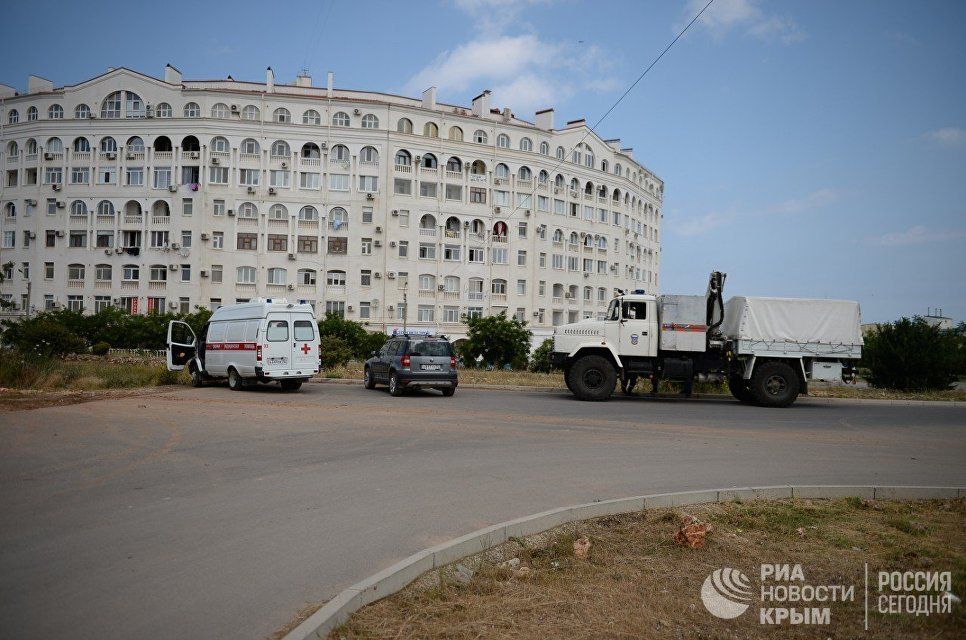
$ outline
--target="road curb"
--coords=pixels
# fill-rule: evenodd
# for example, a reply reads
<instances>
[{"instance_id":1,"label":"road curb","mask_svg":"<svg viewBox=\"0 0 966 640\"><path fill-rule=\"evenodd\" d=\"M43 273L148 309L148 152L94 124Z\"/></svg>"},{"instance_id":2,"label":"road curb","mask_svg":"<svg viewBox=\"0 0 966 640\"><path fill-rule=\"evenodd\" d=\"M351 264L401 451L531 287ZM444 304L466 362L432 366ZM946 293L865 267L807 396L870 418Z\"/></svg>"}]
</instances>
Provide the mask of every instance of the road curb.
<instances>
[{"instance_id":1,"label":"road curb","mask_svg":"<svg viewBox=\"0 0 966 640\"><path fill-rule=\"evenodd\" d=\"M368 604L399 591L425 572L446 565L504 543L511 537L525 537L563 525L589 519L664 507L673 507L740 500L804 498L841 498L850 497L911 500L922 499L946 499L966 496L965 487L844 485L781 486L741 487L654 494L580 504L551 510L493 525L419 552L345 589L285 636L283 640L323 640L332 629L342 624L356 611Z\"/></svg>"},{"instance_id":2,"label":"road curb","mask_svg":"<svg viewBox=\"0 0 966 640\"><path fill-rule=\"evenodd\" d=\"M812 404L835 403L849 403L876 404L890 406L929 406L966 407L966 402L949 400L917 400L866 398L846 398L815 396L800 396L796 403ZM466 383L461 383L459 388L470 389L520 392L554 393L569 394L564 387L534 387L518 385L497 385ZM696 393L689 399L684 398L678 394L660 394L653 399L660 400L732 400L732 396L725 394L706 394ZM362 385L362 379L338 378L311 378L309 382L323 384ZM640 397L646 399L648 395Z\"/></svg>"}]
</instances>

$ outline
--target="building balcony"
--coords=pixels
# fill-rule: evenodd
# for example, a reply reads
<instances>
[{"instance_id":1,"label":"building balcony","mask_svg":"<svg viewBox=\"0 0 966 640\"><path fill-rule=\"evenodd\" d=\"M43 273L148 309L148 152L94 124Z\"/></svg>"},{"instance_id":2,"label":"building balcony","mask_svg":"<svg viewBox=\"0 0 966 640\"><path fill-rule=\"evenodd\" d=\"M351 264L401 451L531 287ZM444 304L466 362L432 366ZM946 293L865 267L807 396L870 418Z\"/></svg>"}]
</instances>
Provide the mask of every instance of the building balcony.
<instances>
[{"instance_id":1,"label":"building balcony","mask_svg":"<svg viewBox=\"0 0 966 640\"><path fill-rule=\"evenodd\" d=\"M459 300L460 296L460 291L444 291L443 294L444 299L449 300Z\"/></svg>"},{"instance_id":2,"label":"building balcony","mask_svg":"<svg viewBox=\"0 0 966 640\"><path fill-rule=\"evenodd\" d=\"M445 178L452 180L462 180L464 174L460 171L455 171L445 170Z\"/></svg>"},{"instance_id":3,"label":"building balcony","mask_svg":"<svg viewBox=\"0 0 966 640\"><path fill-rule=\"evenodd\" d=\"M13 164L18 162L19 160L19 156L17 155L9 155L7 158L7 163Z\"/></svg>"},{"instance_id":4,"label":"building balcony","mask_svg":"<svg viewBox=\"0 0 966 640\"><path fill-rule=\"evenodd\" d=\"M254 153L255 154L241 153L239 155L239 161L250 164L256 164L260 162L260 154Z\"/></svg>"},{"instance_id":5,"label":"building balcony","mask_svg":"<svg viewBox=\"0 0 966 640\"><path fill-rule=\"evenodd\" d=\"M553 296L552 299L552 304L557 305L559 306L563 304L563 298L560 296Z\"/></svg>"},{"instance_id":6,"label":"building balcony","mask_svg":"<svg viewBox=\"0 0 966 640\"><path fill-rule=\"evenodd\" d=\"M149 281L148 286L148 290L153 291L161 291L166 289L167 281Z\"/></svg>"},{"instance_id":7,"label":"building balcony","mask_svg":"<svg viewBox=\"0 0 966 640\"><path fill-rule=\"evenodd\" d=\"M38 159L38 154L34 153L32 154L25 154L24 157L24 161L27 163L36 163Z\"/></svg>"},{"instance_id":8,"label":"building balcony","mask_svg":"<svg viewBox=\"0 0 966 640\"><path fill-rule=\"evenodd\" d=\"M359 160L359 167L365 167L376 168L380 165L378 161L371 161Z\"/></svg>"},{"instance_id":9,"label":"building balcony","mask_svg":"<svg viewBox=\"0 0 966 640\"><path fill-rule=\"evenodd\" d=\"M472 301L476 301L483 300L483 291L470 291L468 294L468 299Z\"/></svg>"},{"instance_id":10,"label":"building balcony","mask_svg":"<svg viewBox=\"0 0 966 640\"><path fill-rule=\"evenodd\" d=\"M412 165L394 164L394 168L396 172L405 173L412 173Z\"/></svg>"},{"instance_id":11,"label":"building balcony","mask_svg":"<svg viewBox=\"0 0 966 640\"><path fill-rule=\"evenodd\" d=\"M121 290L135 290L139 288L139 281L133 280L126 280L121 282Z\"/></svg>"},{"instance_id":12,"label":"building balcony","mask_svg":"<svg viewBox=\"0 0 966 640\"><path fill-rule=\"evenodd\" d=\"M350 167L350 160L341 160L329 158L328 163L329 169L335 169L343 171L348 171Z\"/></svg>"},{"instance_id":13,"label":"building balcony","mask_svg":"<svg viewBox=\"0 0 966 640\"><path fill-rule=\"evenodd\" d=\"M503 293L492 293L491 296L491 301L494 303L505 303L507 300L507 294Z\"/></svg>"},{"instance_id":14,"label":"building balcony","mask_svg":"<svg viewBox=\"0 0 966 640\"><path fill-rule=\"evenodd\" d=\"M84 288L84 281L76 279L69 279L67 282L67 288Z\"/></svg>"},{"instance_id":15,"label":"building balcony","mask_svg":"<svg viewBox=\"0 0 966 640\"><path fill-rule=\"evenodd\" d=\"M268 224L269 228L282 229L287 229L289 226L289 221L286 219L269 219Z\"/></svg>"},{"instance_id":16,"label":"building balcony","mask_svg":"<svg viewBox=\"0 0 966 640\"><path fill-rule=\"evenodd\" d=\"M500 243L504 244L508 242L508 239L506 235L493 235L491 240L495 243Z\"/></svg>"},{"instance_id":17,"label":"building balcony","mask_svg":"<svg viewBox=\"0 0 966 640\"><path fill-rule=\"evenodd\" d=\"M443 231L446 238L457 239L461 238L461 234L460 230L447 229Z\"/></svg>"},{"instance_id":18,"label":"building balcony","mask_svg":"<svg viewBox=\"0 0 966 640\"><path fill-rule=\"evenodd\" d=\"M170 216L152 216L151 220L153 225L166 225L170 223Z\"/></svg>"},{"instance_id":19,"label":"building balcony","mask_svg":"<svg viewBox=\"0 0 966 640\"><path fill-rule=\"evenodd\" d=\"M145 158L145 153L142 151L137 151L133 152L126 152L125 157L128 161L137 162L143 162Z\"/></svg>"},{"instance_id":20,"label":"building balcony","mask_svg":"<svg viewBox=\"0 0 966 640\"><path fill-rule=\"evenodd\" d=\"M95 281L94 286L95 289L112 289L112 283L110 280L106 280L102 281L98 280L99 281Z\"/></svg>"},{"instance_id":21,"label":"building balcony","mask_svg":"<svg viewBox=\"0 0 966 640\"><path fill-rule=\"evenodd\" d=\"M437 237L437 230L434 228L422 228L422 226L419 230L419 235L426 237Z\"/></svg>"},{"instance_id":22,"label":"building balcony","mask_svg":"<svg viewBox=\"0 0 966 640\"><path fill-rule=\"evenodd\" d=\"M173 151L153 151L153 159L156 161L169 161L173 160Z\"/></svg>"},{"instance_id":23,"label":"building balcony","mask_svg":"<svg viewBox=\"0 0 966 640\"><path fill-rule=\"evenodd\" d=\"M89 163L91 159L91 154L88 150L88 152L73 152L71 156L71 161L74 166L84 163Z\"/></svg>"},{"instance_id":24,"label":"building balcony","mask_svg":"<svg viewBox=\"0 0 966 640\"><path fill-rule=\"evenodd\" d=\"M516 182L516 186L517 190L532 190L533 184L532 179L518 179Z\"/></svg>"},{"instance_id":25,"label":"building balcony","mask_svg":"<svg viewBox=\"0 0 966 640\"><path fill-rule=\"evenodd\" d=\"M432 177L438 177L439 173L438 169L435 167L425 167L421 166L419 172L421 176Z\"/></svg>"},{"instance_id":26,"label":"building balcony","mask_svg":"<svg viewBox=\"0 0 966 640\"><path fill-rule=\"evenodd\" d=\"M189 161L193 160L196 161L200 160L201 156L201 151L195 151L181 150L181 159L185 161Z\"/></svg>"},{"instance_id":27,"label":"building balcony","mask_svg":"<svg viewBox=\"0 0 966 640\"><path fill-rule=\"evenodd\" d=\"M135 224L140 225L143 221L143 216L139 215L125 215L123 219L124 224Z\"/></svg>"}]
</instances>

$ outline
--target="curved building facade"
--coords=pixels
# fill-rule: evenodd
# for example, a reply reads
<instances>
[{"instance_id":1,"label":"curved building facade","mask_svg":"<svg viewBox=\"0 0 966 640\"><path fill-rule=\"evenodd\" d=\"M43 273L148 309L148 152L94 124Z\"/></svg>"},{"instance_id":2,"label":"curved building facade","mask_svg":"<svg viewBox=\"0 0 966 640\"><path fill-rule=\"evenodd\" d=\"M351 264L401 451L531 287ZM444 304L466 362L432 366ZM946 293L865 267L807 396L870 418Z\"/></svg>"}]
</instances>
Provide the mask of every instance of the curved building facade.
<instances>
[{"instance_id":1,"label":"curved building facade","mask_svg":"<svg viewBox=\"0 0 966 640\"><path fill-rule=\"evenodd\" d=\"M405 325L461 337L467 316L505 312L527 320L539 340L556 325L602 314L616 288L659 290L662 181L640 164L618 140L601 140L580 120L555 129L552 109L537 113L533 124L492 106L485 91L467 107L437 103L434 88L416 99L374 92L342 90L315 86L303 75L290 85L276 84L270 69L264 84L229 80L187 81L170 65L159 79L121 68L76 85L58 88L33 76L25 95L3 86L0 125L3 179L0 189L0 262L7 268L0 292L17 311L62 308L95 311L112 304L136 313L191 310L262 297L307 300L322 314L330 311L386 332Z\"/></svg>"}]
</instances>

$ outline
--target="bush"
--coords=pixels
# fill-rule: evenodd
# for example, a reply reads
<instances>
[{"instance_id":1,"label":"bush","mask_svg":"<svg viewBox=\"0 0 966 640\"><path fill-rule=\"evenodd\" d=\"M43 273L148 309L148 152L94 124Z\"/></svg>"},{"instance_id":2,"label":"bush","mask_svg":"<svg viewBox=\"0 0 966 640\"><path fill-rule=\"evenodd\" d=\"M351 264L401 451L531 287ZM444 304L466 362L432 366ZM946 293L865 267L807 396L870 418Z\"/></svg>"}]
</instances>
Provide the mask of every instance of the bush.
<instances>
[{"instance_id":1,"label":"bush","mask_svg":"<svg viewBox=\"0 0 966 640\"><path fill-rule=\"evenodd\" d=\"M353 352L346 343L344 339L336 335L329 335L322 336L320 347L322 368L328 368L346 365L353 356Z\"/></svg>"},{"instance_id":2,"label":"bush","mask_svg":"<svg viewBox=\"0 0 966 640\"><path fill-rule=\"evenodd\" d=\"M350 351L350 359L366 360L370 356L371 352L380 349L387 339L387 335L380 333L370 333L360 323L345 319L332 313L326 314L325 318L318 323L320 336L324 340L328 336L340 338L344 347ZM323 343L323 353L325 348Z\"/></svg>"},{"instance_id":3,"label":"bush","mask_svg":"<svg viewBox=\"0 0 966 640\"><path fill-rule=\"evenodd\" d=\"M525 369L530 348L531 332L526 328L527 323L514 317L507 317L505 312L498 315L468 318L468 330L467 339L459 349L465 363L470 366L481 364L500 368L508 366L518 369Z\"/></svg>"},{"instance_id":4,"label":"bush","mask_svg":"<svg viewBox=\"0 0 966 640\"><path fill-rule=\"evenodd\" d=\"M553 338L547 338L533 351L529 368L534 372L549 373L552 369L550 356L553 350Z\"/></svg>"},{"instance_id":5,"label":"bush","mask_svg":"<svg viewBox=\"0 0 966 640\"><path fill-rule=\"evenodd\" d=\"M86 341L54 318L43 314L36 318L18 324L15 331L4 336L8 343L27 357L51 357L88 351Z\"/></svg>"},{"instance_id":6,"label":"bush","mask_svg":"<svg viewBox=\"0 0 966 640\"><path fill-rule=\"evenodd\" d=\"M907 391L945 390L955 381L958 371L962 365L963 335L956 330L942 330L917 317L912 320L904 318L893 323L883 324L866 335L861 364L869 370L868 379L871 386Z\"/></svg>"},{"instance_id":7,"label":"bush","mask_svg":"<svg viewBox=\"0 0 966 640\"><path fill-rule=\"evenodd\" d=\"M108 354L111 348L109 343L101 341L94 344L91 348L91 353L94 355L103 356Z\"/></svg>"}]
</instances>

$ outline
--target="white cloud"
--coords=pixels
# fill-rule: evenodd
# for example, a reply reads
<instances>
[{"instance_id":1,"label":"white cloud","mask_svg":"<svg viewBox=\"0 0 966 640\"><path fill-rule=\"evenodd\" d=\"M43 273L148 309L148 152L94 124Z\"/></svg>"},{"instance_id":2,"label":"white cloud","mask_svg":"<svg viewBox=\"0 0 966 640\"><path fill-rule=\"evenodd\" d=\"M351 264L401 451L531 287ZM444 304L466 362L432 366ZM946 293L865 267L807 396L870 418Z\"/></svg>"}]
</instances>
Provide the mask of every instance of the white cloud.
<instances>
[{"instance_id":1,"label":"white cloud","mask_svg":"<svg viewBox=\"0 0 966 640\"><path fill-rule=\"evenodd\" d=\"M799 198L789 199L767 207L742 213L734 212L720 212L714 211L698 217L684 219L680 222L669 221L668 228L678 235L687 236L695 236L732 223L764 216L789 215L822 208L838 200L838 193L830 188L822 188Z\"/></svg>"},{"instance_id":2,"label":"white cloud","mask_svg":"<svg viewBox=\"0 0 966 640\"><path fill-rule=\"evenodd\" d=\"M734 30L739 30L767 42L779 41L784 44L793 44L804 40L806 35L799 25L790 17L767 13L762 9L760 0L717 0L706 10L698 20L698 24L703 27L718 40ZM678 30L705 6L707 0L691 0L686 4L684 22L675 29Z\"/></svg>"},{"instance_id":3,"label":"white cloud","mask_svg":"<svg viewBox=\"0 0 966 640\"><path fill-rule=\"evenodd\" d=\"M733 214L726 214L718 212L711 212L702 216L695 218L685 219L681 222L676 224L672 222L669 226L674 233L683 236L697 236L731 223L737 217Z\"/></svg>"},{"instance_id":4,"label":"white cloud","mask_svg":"<svg viewBox=\"0 0 966 640\"><path fill-rule=\"evenodd\" d=\"M524 10L537 5L550 5L558 0L454 0L455 6L474 18L474 26L485 33L498 33L517 21L519 16Z\"/></svg>"},{"instance_id":5,"label":"white cloud","mask_svg":"<svg viewBox=\"0 0 966 640\"><path fill-rule=\"evenodd\" d=\"M922 225L915 225L904 231L898 232L892 232L880 235L866 237L863 242L869 245L888 247L915 245L959 239L966 237L966 230L932 230Z\"/></svg>"},{"instance_id":6,"label":"white cloud","mask_svg":"<svg viewBox=\"0 0 966 640\"><path fill-rule=\"evenodd\" d=\"M945 127L936 130L927 132L923 134L923 138L944 147L954 147L966 144L966 130L956 127Z\"/></svg>"},{"instance_id":7,"label":"white cloud","mask_svg":"<svg viewBox=\"0 0 966 640\"><path fill-rule=\"evenodd\" d=\"M802 198L792 199L787 200L778 204L766 211L766 213L783 214L793 214L826 206L837 200L838 196L837 192L829 188L823 188L809 194Z\"/></svg>"}]
</instances>

